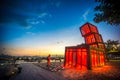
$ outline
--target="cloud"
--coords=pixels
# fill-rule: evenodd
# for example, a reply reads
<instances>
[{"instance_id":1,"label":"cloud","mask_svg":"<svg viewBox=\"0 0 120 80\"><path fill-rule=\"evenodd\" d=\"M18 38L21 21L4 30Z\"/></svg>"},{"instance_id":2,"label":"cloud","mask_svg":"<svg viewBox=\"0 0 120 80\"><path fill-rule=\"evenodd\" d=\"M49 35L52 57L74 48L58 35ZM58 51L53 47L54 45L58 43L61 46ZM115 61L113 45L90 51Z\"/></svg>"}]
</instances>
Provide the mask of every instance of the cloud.
<instances>
[{"instance_id":1,"label":"cloud","mask_svg":"<svg viewBox=\"0 0 120 80\"><path fill-rule=\"evenodd\" d=\"M39 24L39 21L33 21L32 24Z\"/></svg>"},{"instance_id":2,"label":"cloud","mask_svg":"<svg viewBox=\"0 0 120 80\"><path fill-rule=\"evenodd\" d=\"M38 15L38 18L41 18L39 19L47 17L51 17L53 16L49 13L45 12L41 13Z\"/></svg>"},{"instance_id":3,"label":"cloud","mask_svg":"<svg viewBox=\"0 0 120 80\"><path fill-rule=\"evenodd\" d=\"M30 35L35 35L35 33L31 32L25 32Z\"/></svg>"},{"instance_id":4,"label":"cloud","mask_svg":"<svg viewBox=\"0 0 120 80\"><path fill-rule=\"evenodd\" d=\"M87 20L87 16L90 10L89 8L82 16L84 20Z\"/></svg>"},{"instance_id":5,"label":"cloud","mask_svg":"<svg viewBox=\"0 0 120 80\"><path fill-rule=\"evenodd\" d=\"M28 29L29 29L33 27L29 25L23 28Z\"/></svg>"},{"instance_id":6,"label":"cloud","mask_svg":"<svg viewBox=\"0 0 120 80\"><path fill-rule=\"evenodd\" d=\"M36 18L31 19L33 18L29 19L27 19L27 22L30 26L31 24L34 25L41 24L45 24L45 21L43 19L45 18L41 18L35 17Z\"/></svg>"},{"instance_id":7,"label":"cloud","mask_svg":"<svg viewBox=\"0 0 120 80\"><path fill-rule=\"evenodd\" d=\"M39 18L43 18L47 16L49 14L45 12L43 13L42 13L37 17Z\"/></svg>"},{"instance_id":8,"label":"cloud","mask_svg":"<svg viewBox=\"0 0 120 80\"><path fill-rule=\"evenodd\" d=\"M18 1L14 0L11 1L7 0L4 0L0 1L0 6L1 4L0 11L0 19L1 17L0 22L0 24L12 23L16 23L23 27L27 28L31 28L28 26L32 26L29 24L39 24L40 22L38 19L38 13L35 11L38 11L43 3L41 0L33 1L30 0L29 2L26 1L22 0ZM45 12L41 12L43 13L39 14L39 18L45 18L47 16L52 17L50 16L52 15ZM27 20L30 18L34 18L32 17L36 17L36 19L29 21ZM42 21L42 23L46 23L44 22ZM26 2L27 2L27 6L26 3ZM31 6L32 3L32 8Z\"/></svg>"},{"instance_id":9,"label":"cloud","mask_svg":"<svg viewBox=\"0 0 120 80\"><path fill-rule=\"evenodd\" d=\"M27 19L28 15L20 14L23 12L17 12L21 10L21 6L20 8L19 4L20 6L19 1L13 0L11 1L7 0L3 0L1 1L0 2L1 3L3 4L0 4L1 5L0 12L0 16L1 20L0 18L0 23L4 23L3 24L14 22L17 23L22 26L25 27L27 27L28 26L26 22L26 17ZM27 8L25 8L26 10L27 12Z\"/></svg>"},{"instance_id":10,"label":"cloud","mask_svg":"<svg viewBox=\"0 0 120 80\"><path fill-rule=\"evenodd\" d=\"M44 24L45 24L45 21L41 20L41 23Z\"/></svg>"},{"instance_id":11,"label":"cloud","mask_svg":"<svg viewBox=\"0 0 120 80\"><path fill-rule=\"evenodd\" d=\"M56 4L56 7L59 7L61 4L61 2L56 2L55 6Z\"/></svg>"},{"instance_id":12,"label":"cloud","mask_svg":"<svg viewBox=\"0 0 120 80\"><path fill-rule=\"evenodd\" d=\"M36 19L27 19L28 24L39 24L40 22Z\"/></svg>"},{"instance_id":13,"label":"cloud","mask_svg":"<svg viewBox=\"0 0 120 80\"><path fill-rule=\"evenodd\" d=\"M7 0L4 0L0 1L0 6L1 4L0 11L0 24L12 23L16 23L21 26L25 28L25 29L29 29L34 25L41 24L45 24L45 23L47 19L44 18L50 18L53 16L47 11L45 11L49 9L49 7L53 7L54 6L59 7L61 3L60 1L50 0L51 1L45 0L34 0L36 1L31 0L28 2L24 0L18 0L20 1L13 0L11 1ZM54 4L52 5L49 3L53 2ZM40 11L40 13L37 12ZM32 8L31 6L32 3ZM27 6L26 4L27 2Z\"/></svg>"},{"instance_id":14,"label":"cloud","mask_svg":"<svg viewBox=\"0 0 120 80\"><path fill-rule=\"evenodd\" d=\"M61 3L61 2L57 0L52 0L54 1L50 1L50 5L48 6L53 7L60 7Z\"/></svg>"},{"instance_id":15,"label":"cloud","mask_svg":"<svg viewBox=\"0 0 120 80\"><path fill-rule=\"evenodd\" d=\"M45 20L43 19L47 18L51 18L52 16L50 13L44 12L40 14L35 17L31 18L29 18L26 20L28 24L32 25L31 24L33 25L40 24L45 24Z\"/></svg>"}]
</instances>

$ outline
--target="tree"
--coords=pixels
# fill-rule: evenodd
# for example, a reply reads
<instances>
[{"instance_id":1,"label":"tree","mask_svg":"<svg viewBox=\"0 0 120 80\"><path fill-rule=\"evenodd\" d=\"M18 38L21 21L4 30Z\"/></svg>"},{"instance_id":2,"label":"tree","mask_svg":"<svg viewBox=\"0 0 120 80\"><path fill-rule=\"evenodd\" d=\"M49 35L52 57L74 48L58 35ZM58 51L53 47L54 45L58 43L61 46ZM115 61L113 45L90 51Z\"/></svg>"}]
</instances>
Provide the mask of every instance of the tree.
<instances>
[{"instance_id":1,"label":"tree","mask_svg":"<svg viewBox=\"0 0 120 80\"><path fill-rule=\"evenodd\" d=\"M120 7L119 0L94 0L100 4L98 5L93 9L98 12L96 13L95 14L94 21L97 23L102 22L102 21L112 25L120 25Z\"/></svg>"},{"instance_id":2,"label":"tree","mask_svg":"<svg viewBox=\"0 0 120 80\"><path fill-rule=\"evenodd\" d=\"M120 44L118 47L118 52L120 52Z\"/></svg>"},{"instance_id":3,"label":"tree","mask_svg":"<svg viewBox=\"0 0 120 80\"><path fill-rule=\"evenodd\" d=\"M107 40L107 42L105 42L106 50L108 52L118 52L119 48L118 46L119 42L117 39L117 41L111 40Z\"/></svg>"}]
</instances>

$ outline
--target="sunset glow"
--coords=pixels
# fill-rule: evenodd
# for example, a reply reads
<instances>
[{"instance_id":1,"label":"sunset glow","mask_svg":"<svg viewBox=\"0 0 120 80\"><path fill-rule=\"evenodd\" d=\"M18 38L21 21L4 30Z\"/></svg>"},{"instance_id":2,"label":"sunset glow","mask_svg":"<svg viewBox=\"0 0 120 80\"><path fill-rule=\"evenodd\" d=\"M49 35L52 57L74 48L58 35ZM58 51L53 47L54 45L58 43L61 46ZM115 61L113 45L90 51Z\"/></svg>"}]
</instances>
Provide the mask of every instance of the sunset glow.
<instances>
[{"instance_id":1,"label":"sunset glow","mask_svg":"<svg viewBox=\"0 0 120 80\"><path fill-rule=\"evenodd\" d=\"M104 41L106 41L109 39L120 40L119 34L120 30L120 27L111 26L103 22L98 24L93 21L94 13L94 8L97 4L92 0L85 0L87 1L81 0L34 0L36 1L32 0L29 1L25 0L26 1L22 0L17 1L17 0L10 1L8 0L8 2L3 1L3 5L1 5L2 9L0 17L0 32L1 36L0 41L0 50L3 51L3 54L18 55L29 55L27 56L39 55L44 56L49 54L56 55L64 55L65 51L65 46L71 46L75 45L75 46L80 43L84 43L84 40L80 33L79 28L82 25L87 22L89 22L95 25L99 30L99 31L103 37Z\"/></svg>"}]
</instances>

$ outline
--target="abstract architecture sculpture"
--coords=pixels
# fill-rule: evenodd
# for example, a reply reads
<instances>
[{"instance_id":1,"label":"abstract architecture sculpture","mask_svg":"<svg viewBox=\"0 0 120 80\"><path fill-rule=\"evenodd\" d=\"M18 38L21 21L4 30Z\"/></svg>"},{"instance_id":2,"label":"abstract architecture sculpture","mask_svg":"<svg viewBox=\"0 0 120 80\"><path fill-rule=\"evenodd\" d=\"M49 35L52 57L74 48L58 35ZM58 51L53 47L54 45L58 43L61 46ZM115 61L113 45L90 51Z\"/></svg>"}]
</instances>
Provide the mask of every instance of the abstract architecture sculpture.
<instances>
[{"instance_id":1,"label":"abstract architecture sculpture","mask_svg":"<svg viewBox=\"0 0 120 80\"><path fill-rule=\"evenodd\" d=\"M80 69L84 67L88 68L86 69L91 69L99 66L103 66L105 62L105 58L104 56L105 52L105 48L101 34L99 34L97 27L89 23L88 23L84 24L84 25L80 27L80 31L85 40L85 44L83 44L76 46L71 46L65 47L65 59L64 66L67 68L74 67L79 69L80 67Z\"/></svg>"}]
</instances>

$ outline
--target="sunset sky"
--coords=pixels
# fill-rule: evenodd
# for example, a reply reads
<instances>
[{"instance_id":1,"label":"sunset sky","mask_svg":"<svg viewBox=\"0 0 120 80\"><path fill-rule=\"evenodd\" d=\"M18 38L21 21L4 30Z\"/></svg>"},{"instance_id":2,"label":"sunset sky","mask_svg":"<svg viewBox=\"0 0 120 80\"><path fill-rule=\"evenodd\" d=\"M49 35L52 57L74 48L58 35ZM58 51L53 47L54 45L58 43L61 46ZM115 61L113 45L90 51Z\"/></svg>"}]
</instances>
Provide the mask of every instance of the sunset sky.
<instances>
[{"instance_id":1,"label":"sunset sky","mask_svg":"<svg viewBox=\"0 0 120 80\"><path fill-rule=\"evenodd\" d=\"M84 39L81 35L79 30L80 29L78 28L87 22L93 23L92 24L97 26L99 31L102 36L104 41L109 40L107 39L115 40L119 40L120 42L119 32L120 34L120 26L113 26L109 25L104 22L99 23L95 23L93 20L95 12L96 13L93 8L98 4L93 1L95 0L28 0L1 0L0 3L0 32L1 36L0 41L0 49L2 53L6 54L15 55L19 55L21 56L26 55L31 56L38 55L42 56L50 54L53 55L64 55L65 47L66 46L75 46L79 44L84 43Z\"/></svg>"}]
</instances>

